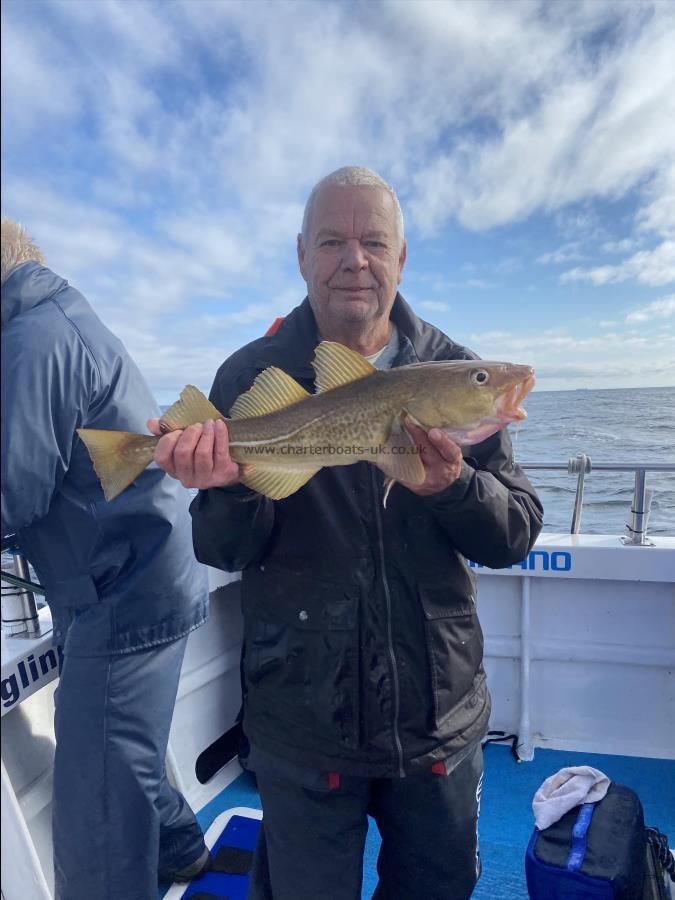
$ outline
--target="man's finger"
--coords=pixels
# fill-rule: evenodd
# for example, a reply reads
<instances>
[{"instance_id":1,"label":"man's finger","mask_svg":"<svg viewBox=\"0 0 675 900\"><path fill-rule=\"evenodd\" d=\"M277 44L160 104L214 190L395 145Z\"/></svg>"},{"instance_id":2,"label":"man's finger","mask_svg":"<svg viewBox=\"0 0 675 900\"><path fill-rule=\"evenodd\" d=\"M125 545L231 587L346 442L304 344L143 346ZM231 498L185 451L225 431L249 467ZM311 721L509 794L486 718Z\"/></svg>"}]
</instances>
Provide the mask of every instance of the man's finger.
<instances>
[{"instance_id":1,"label":"man's finger","mask_svg":"<svg viewBox=\"0 0 675 900\"><path fill-rule=\"evenodd\" d=\"M203 426L201 425L192 425L185 429L174 450L173 456L176 475L185 486L192 485L195 477L194 468L194 457L196 448L202 434Z\"/></svg>"},{"instance_id":2,"label":"man's finger","mask_svg":"<svg viewBox=\"0 0 675 900\"><path fill-rule=\"evenodd\" d=\"M437 462L442 458L434 444L430 440L427 433L421 428L408 420L406 420L405 426L412 438L420 453L422 463L427 467L435 462Z\"/></svg>"},{"instance_id":3,"label":"man's finger","mask_svg":"<svg viewBox=\"0 0 675 900\"><path fill-rule=\"evenodd\" d=\"M432 428L428 433L429 440L441 456L448 462L456 462L461 455L461 448L453 441L440 429L436 428Z\"/></svg>"},{"instance_id":4,"label":"man's finger","mask_svg":"<svg viewBox=\"0 0 675 900\"><path fill-rule=\"evenodd\" d=\"M213 456L215 435L214 432L214 421L208 420L203 423L202 432L196 445L194 456L194 473L197 484L205 483L209 481L213 474L214 462Z\"/></svg>"},{"instance_id":5,"label":"man's finger","mask_svg":"<svg viewBox=\"0 0 675 900\"><path fill-rule=\"evenodd\" d=\"M174 458L174 449L183 432L181 431L175 431L162 437L155 448L154 458L158 466L174 478L177 477L175 469Z\"/></svg>"},{"instance_id":6,"label":"man's finger","mask_svg":"<svg viewBox=\"0 0 675 900\"><path fill-rule=\"evenodd\" d=\"M213 476L216 481L221 484L232 484L239 480L239 467L231 458L229 448L229 433L226 424L221 420L216 420L214 427L215 435L213 458Z\"/></svg>"},{"instance_id":7,"label":"man's finger","mask_svg":"<svg viewBox=\"0 0 675 900\"><path fill-rule=\"evenodd\" d=\"M406 419L404 424L406 429L412 438L415 444L421 451L425 448L431 446L427 434L424 429L414 424L410 419Z\"/></svg>"},{"instance_id":8,"label":"man's finger","mask_svg":"<svg viewBox=\"0 0 675 900\"><path fill-rule=\"evenodd\" d=\"M160 420L158 418L154 418L147 421L147 426L149 431L153 434L159 436L161 435L161 431L159 425Z\"/></svg>"}]
</instances>

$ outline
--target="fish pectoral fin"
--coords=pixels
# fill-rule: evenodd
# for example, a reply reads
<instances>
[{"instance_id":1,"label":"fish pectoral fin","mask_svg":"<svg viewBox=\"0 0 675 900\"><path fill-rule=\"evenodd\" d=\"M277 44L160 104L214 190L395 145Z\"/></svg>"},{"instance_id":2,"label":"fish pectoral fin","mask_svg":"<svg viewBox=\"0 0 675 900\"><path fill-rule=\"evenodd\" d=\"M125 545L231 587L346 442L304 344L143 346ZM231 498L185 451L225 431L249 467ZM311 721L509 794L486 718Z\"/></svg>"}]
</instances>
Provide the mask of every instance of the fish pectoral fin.
<instances>
[{"instance_id":1,"label":"fish pectoral fin","mask_svg":"<svg viewBox=\"0 0 675 900\"><path fill-rule=\"evenodd\" d=\"M266 468L259 465L245 464L240 467L241 474L240 480L248 487L274 500L282 499L294 493L312 478L322 467L311 469L294 469Z\"/></svg>"},{"instance_id":2,"label":"fish pectoral fin","mask_svg":"<svg viewBox=\"0 0 675 900\"><path fill-rule=\"evenodd\" d=\"M394 478L386 478L384 484L383 507L386 509L388 497L390 492L392 488L396 482Z\"/></svg>"},{"instance_id":3,"label":"fish pectoral fin","mask_svg":"<svg viewBox=\"0 0 675 900\"><path fill-rule=\"evenodd\" d=\"M265 415L294 404L310 396L308 392L290 376L282 370L276 367L268 367L256 377L250 389L239 396L235 401L230 412L230 418L235 419L245 419Z\"/></svg>"},{"instance_id":4,"label":"fish pectoral fin","mask_svg":"<svg viewBox=\"0 0 675 900\"><path fill-rule=\"evenodd\" d=\"M391 430L389 437L375 460L375 465L383 471L387 477L385 496L385 503L394 481L401 481L413 484L421 484L425 479L425 472L419 451L411 436L402 424L403 415L400 419L396 420Z\"/></svg>"},{"instance_id":5,"label":"fish pectoral fin","mask_svg":"<svg viewBox=\"0 0 675 900\"><path fill-rule=\"evenodd\" d=\"M103 490L105 498L109 501L115 498L139 476L152 460L155 448L158 441L157 437L126 432L92 429L77 429L77 433L86 446Z\"/></svg>"},{"instance_id":6,"label":"fish pectoral fin","mask_svg":"<svg viewBox=\"0 0 675 900\"><path fill-rule=\"evenodd\" d=\"M312 364L316 377L315 381L317 393L325 392L346 384L374 374L377 370L370 362L358 353L339 343L324 341L317 346Z\"/></svg>"},{"instance_id":7,"label":"fish pectoral fin","mask_svg":"<svg viewBox=\"0 0 675 900\"><path fill-rule=\"evenodd\" d=\"M159 423L162 433L183 429L193 424L200 424L210 419L223 419L222 415L200 390L192 385L187 385L181 393L179 400L166 410L160 419Z\"/></svg>"}]
</instances>

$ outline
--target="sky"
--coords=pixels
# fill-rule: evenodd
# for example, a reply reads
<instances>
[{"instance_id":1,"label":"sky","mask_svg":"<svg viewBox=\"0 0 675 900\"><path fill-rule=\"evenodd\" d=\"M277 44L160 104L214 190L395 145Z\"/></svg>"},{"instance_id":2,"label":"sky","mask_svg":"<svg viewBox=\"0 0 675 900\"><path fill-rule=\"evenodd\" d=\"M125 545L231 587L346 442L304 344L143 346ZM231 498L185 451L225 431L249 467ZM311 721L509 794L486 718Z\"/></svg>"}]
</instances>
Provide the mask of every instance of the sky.
<instances>
[{"instance_id":1,"label":"sky","mask_svg":"<svg viewBox=\"0 0 675 900\"><path fill-rule=\"evenodd\" d=\"M2 3L2 213L22 223L41 247L51 268L82 290L105 323L126 343L160 403L171 403L187 382L208 390L221 361L303 300L305 286L298 272L295 244L306 197L319 178L344 164L372 167L396 189L404 212L409 255L400 290L419 315L483 357L534 365L540 390L675 385L675 3L670 0L554 0L368 0L364 2L233 0L39 0L10 0Z\"/></svg>"}]
</instances>

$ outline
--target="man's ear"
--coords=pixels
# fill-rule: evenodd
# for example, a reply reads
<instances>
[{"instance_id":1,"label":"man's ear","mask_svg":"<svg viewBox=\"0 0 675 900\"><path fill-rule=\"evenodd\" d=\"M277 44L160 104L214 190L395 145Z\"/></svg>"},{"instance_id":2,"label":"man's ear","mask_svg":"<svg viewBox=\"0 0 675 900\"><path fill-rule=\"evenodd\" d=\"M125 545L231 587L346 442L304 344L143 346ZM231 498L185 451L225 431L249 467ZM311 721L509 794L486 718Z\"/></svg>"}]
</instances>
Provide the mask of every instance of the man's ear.
<instances>
[{"instance_id":1,"label":"man's ear","mask_svg":"<svg viewBox=\"0 0 675 900\"><path fill-rule=\"evenodd\" d=\"M307 280L306 276L305 265L305 250L302 238L302 234L298 234L297 239L297 252L299 267L302 276L305 281Z\"/></svg>"},{"instance_id":2,"label":"man's ear","mask_svg":"<svg viewBox=\"0 0 675 900\"><path fill-rule=\"evenodd\" d=\"M397 282L399 285L402 279L402 274L405 263L407 259L407 245L405 240L402 245L399 257L399 266Z\"/></svg>"}]
</instances>

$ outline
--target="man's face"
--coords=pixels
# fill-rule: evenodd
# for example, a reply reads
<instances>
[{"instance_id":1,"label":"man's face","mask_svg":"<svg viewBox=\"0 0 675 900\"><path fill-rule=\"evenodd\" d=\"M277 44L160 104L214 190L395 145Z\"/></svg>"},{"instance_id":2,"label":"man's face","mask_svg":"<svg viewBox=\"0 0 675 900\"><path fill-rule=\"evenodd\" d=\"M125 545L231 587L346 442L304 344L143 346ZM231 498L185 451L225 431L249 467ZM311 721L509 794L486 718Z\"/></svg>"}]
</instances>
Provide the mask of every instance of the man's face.
<instances>
[{"instance_id":1,"label":"man's face","mask_svg":"<svg viewBox=\"0 0 675 900\"><path fill-rule=\"evenodd\" d=\"M309 299L318 321L325 324L368 323L380 317L389 317L406 256L406 248L398 233L394 201L386 190L376 186L357 186L329 184L322 187L315 197L308 225L307 246L298 238L298 255L301 273L307 284Z\"/></svg>"}]
</instances>

